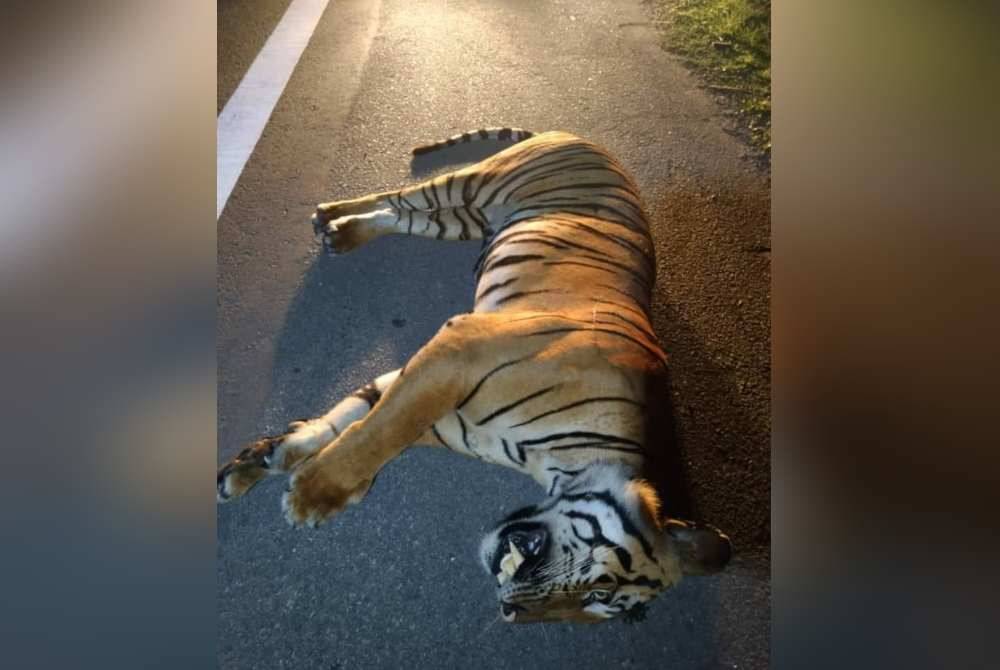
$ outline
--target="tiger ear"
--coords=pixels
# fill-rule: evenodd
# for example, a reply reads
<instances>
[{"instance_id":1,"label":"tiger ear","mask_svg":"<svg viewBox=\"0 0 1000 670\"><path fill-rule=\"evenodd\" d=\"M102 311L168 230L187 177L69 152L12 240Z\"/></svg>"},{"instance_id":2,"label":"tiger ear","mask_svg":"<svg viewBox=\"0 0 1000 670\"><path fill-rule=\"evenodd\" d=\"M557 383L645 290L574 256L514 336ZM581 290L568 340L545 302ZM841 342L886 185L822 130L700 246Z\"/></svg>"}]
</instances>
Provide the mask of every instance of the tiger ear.
<instances>
[{"instance_id":1,"label":"tiger ear","mask_svg":"<svg viewBox=\"0 0 1000 670\"><path fill-rule=\"evenodd\" d=\"M721 571L731 559L732 547L729 538L719 530L706 524L700 524L673 519L666 521L665 529L678 556L682 570L685 575L706 575Z\"/></svg>"}]
</instances>

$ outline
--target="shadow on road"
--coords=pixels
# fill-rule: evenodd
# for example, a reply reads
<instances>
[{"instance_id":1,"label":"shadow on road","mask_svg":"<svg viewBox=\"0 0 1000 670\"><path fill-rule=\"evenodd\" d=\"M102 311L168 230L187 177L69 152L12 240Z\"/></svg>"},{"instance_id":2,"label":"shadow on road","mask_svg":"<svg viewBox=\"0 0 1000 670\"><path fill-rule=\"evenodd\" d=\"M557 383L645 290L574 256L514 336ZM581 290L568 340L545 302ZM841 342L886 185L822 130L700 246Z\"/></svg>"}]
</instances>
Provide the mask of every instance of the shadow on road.
<instances>
[{"instance_id":1,"label":"shadow on road","mask_svg":"<svg viewBox=\"0 0 1000 670\"><path fill-rule=\"evenodd\" d=\"M356 279L360 271L350 260L318 255L304 275L299 289L289 306L276 344L270 382L272 391L269 407L288 413L277 421L314 417L328 410L345 395L382 373L394 368L401 359L395 330L371 300L370 288ZM380 366L377 361L390 360Z\"/></svg>"},{"instance_id":2,"label":"shadow on road","mask_svg":"<svg viewBox=\"0 0 1000 670\"><path fill-rule=\"evenodd\" d=\"M412 176L423 179L437 173L443 168L455 169L463 164L477 163L513 145L513 142L504 142L491 140L458 144L429 153L412 157L410 166Z\"/></svg>"},{"instance_id":3,"label":"shadow on road","mask_svg":"<svg viewBox=\"0 0 1000 670\"><path fill-rule=\"evenodd\" d=\"M764 184L732 182L709 184L707 179L698 180L698 192L678 188L649 204L658 250L658 274L652 309L653 325L670 359L670 394L678 461L670 466L684 472L692 518L716 525L731 536L737 553L770 553L770 440L769 195Z\"/></svg>"}]
</instances>

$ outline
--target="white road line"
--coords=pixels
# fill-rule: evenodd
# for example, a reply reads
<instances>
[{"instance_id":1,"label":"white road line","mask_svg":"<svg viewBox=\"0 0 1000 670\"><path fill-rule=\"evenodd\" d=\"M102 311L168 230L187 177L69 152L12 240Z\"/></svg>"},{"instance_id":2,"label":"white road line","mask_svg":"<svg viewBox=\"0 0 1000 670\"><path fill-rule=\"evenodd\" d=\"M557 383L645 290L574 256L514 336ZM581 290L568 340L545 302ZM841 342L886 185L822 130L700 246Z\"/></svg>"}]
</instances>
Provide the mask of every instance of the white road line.
<instances>
[{"instance_id":1,"label":"white road line","mask_svg":"<svg viewBox=\"0 0 1000 670\"><path fill-rule=\"evenodd\" d=\"M217 221L235 185L294 69L330 0L292 0L285 13L217 118Z\"/></svg>"}]
</instances>

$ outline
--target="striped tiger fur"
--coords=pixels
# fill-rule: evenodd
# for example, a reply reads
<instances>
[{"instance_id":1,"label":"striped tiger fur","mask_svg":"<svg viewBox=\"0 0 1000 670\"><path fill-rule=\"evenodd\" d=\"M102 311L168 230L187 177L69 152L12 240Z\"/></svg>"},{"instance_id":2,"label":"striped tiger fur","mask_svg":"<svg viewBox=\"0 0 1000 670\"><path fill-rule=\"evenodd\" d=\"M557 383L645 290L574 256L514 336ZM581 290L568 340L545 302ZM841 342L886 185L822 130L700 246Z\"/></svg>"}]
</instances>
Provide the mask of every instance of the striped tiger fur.
<instances>
[{"instance_id":1,"label":"striped tiger fur","mask_svg":"<svg viewBox=\"0 0 1000 670\"><path fill-rule=\"evenodd\" d=\"M545 488L545 500L506 517L482 540L480 561L495 580L503 620L521 622L553 620L598 621L641 610L645 603L686 575L712 573L724 567L731 552L728 538L712 527L668 518L660 509L666 491L652 470L665 436L659 434L667 359L650 325L649 310L655 267L649 227L636 183L619 162L598 146L566 132L530 133L513 128L471 132L414 150L420 154L472 139L514 140L515 144L479 163L406 188L318 206L313 223L330 253L343 253L385 234L412 234L450 240L481 239L474 311L452 318L402 369L385 374L317 418L291 424L286 434L257 440L218 472L218 499L240 496L268 473L291 473L283 504L289 522L315 526L365 495L379 469L413 443L437 446L526 473Z\"/></svg>"}]
</instances>

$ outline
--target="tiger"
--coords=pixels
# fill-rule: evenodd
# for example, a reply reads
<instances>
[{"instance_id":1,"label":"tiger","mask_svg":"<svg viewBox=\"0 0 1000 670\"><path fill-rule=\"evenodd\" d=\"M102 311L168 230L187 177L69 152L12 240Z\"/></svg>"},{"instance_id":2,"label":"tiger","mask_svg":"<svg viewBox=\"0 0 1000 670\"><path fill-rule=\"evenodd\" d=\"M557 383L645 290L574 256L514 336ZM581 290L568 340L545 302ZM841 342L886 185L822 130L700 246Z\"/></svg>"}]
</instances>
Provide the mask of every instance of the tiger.
<instances>
[{"instance_id":1,"label":"tiger","mask_svg":"<svg viewBox=\"0 0 1000 670\"><path fill-rule=\"evenodd\" d=\"M311 222L327 253L343 255L382 235L407 234L446 240L480 240L473 311L453 317L400 369L379 376L319 417L291 422L286 433L254 441L217 472L218 501L240 497L268 474L289 474L281 505L291 525L316 527L366 495L381 468L411 445L439 447L527 474L545 489L543 501L508 514L480 541L479 560L494 581L502 620L519 623L549 621L598 622L621 616L641 619L649 601L687 576L717 573L731 560L732 544L717 527L667 516L662 504L671 494L655 470L662 454L667 356L651 326L649 312L656 267L649 223L635 180L607 150L567 132L534 133L518 128L493 128L469 132L412 150L418 156L458 144L490 140L511 145L475 164L405 188L318 205Z\"/></svg>"}]
</instances>

